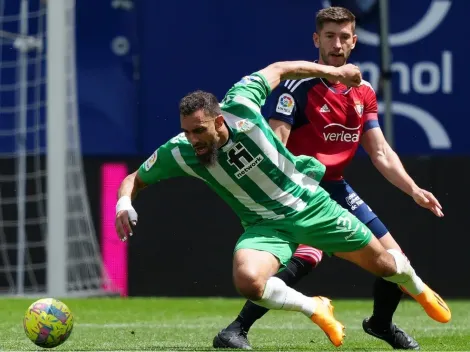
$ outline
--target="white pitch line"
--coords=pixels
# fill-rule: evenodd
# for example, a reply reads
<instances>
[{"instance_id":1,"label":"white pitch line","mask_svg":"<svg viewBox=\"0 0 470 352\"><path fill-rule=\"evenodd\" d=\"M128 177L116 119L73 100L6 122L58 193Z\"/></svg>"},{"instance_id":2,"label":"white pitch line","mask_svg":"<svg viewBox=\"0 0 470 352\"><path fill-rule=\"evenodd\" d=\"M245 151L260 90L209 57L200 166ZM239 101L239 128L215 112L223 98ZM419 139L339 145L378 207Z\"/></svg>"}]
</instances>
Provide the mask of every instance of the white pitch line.
<instances>
[{"instance_id":1,"label":"white pitch line","mask_svg":"<svg viewBox=\"0 0 470 352\"><path fill-rule=\"evenodd\" d=\"M213 323L213 324L202 323L196 324L174 324L150 322L146 323L142 321L137 323L109 323L105 324L87 323L76 323L75 326L79 328L101 328L105 329L128 328L165 328L172 329L170 328L186 329L193 330L191 329L220 328L220 324ZM283 324L273 325L259 324L255 326L257 330L271 330L288 329L306 331L313 329L304 324ZM456 326L447 326L443 327L431 326L431 327L415 329L416 328L407 327L407 329L419 330L423 332L430 331L470 331L470 327ZM345 328L347 330L362 330L361 326L353 325Z\"/></svg>"}]
</instances>

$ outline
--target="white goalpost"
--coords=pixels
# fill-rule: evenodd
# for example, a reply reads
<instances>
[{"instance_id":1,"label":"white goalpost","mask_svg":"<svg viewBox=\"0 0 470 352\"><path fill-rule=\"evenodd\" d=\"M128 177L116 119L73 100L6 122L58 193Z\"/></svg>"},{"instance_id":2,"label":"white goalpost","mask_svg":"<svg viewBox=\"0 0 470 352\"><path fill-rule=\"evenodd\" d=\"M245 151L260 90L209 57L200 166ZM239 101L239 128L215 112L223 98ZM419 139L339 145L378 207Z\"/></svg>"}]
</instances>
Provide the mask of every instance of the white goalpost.
<instances>
[{"instance_id":1,"label":"white goalpost","mask_svg":"<svg viewBox=\"0 0 470 352\"><path fill-rule=\"evenodd\" d=\"M66 244L67 222L66 184L67 168L67 119L69 102L67 98L68 87L67 82L67 71L66 62L71 60L71 51L68 47L67 37L71 38L70 30L67 26L67 20L73 20L69 14L72 0L53 0L48 2L47 41L47 126L47 164L48 178L47 187L48 191L47 212L49 214L47 250L47 291L49 296L58 297L66 295L67 291L67 269L65 265L54 265L54 262L66 263L68 249Z\"/></svg>"},{"instance_id":2,"label":"white goalpost","mask_svg":"<svg viewBox=\"0 0 470 352\"><path fill-rule=\"evenodd\" d=\"M58 297L115 294L105 272L91 214L85 182L80 143L76 80L75 47L75 0L0 0L0 294L22 296L43 296Z\"/></svg>"}]
</instances>

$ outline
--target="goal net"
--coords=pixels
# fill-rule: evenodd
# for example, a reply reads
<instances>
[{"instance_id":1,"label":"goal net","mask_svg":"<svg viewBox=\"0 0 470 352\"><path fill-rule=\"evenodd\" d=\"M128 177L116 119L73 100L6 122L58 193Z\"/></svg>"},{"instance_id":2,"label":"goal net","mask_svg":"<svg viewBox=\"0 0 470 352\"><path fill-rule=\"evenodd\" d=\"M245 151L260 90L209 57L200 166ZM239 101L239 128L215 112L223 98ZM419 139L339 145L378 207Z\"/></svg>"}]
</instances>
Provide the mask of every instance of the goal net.
<instances>
[{"instance_id":1,"label":"goal net","mask_svg":"<svg viewBox=\"0 0 470 352\"><path fill-rule=\"evenodd\" d=\"M74 0L62 0L64 16L48 16L49 8L46 0L0 0L0 294L23 296L27 295L56 294L85 296L105 293L112 289L104 270L90 211L84 177L80 147L75 69L75 29L74 25L75 5ZM64 23L64 52L53 57L47 48L49 22L58 19ZM64 117L52 123L48 114L48 95L54 87L60 92L65 87L62 98L58 93L59 104L63 104ZM55 63L63 61L65 75L56 74L51 81L48 72L48 61L52 58ZM52 142L56 143L55 138L65 141L62 150L52 150L57 160L50 160ZM64 180L63 184L52 185L51 174L59 180L62 171ZM51 188L58 203L51 198ZM49 210L55 208L59 210L53 213ZM57 126L63 126L65 130L61 131ZM60 203L62 193L64 202Z\"/></svg>"}]
</instances>

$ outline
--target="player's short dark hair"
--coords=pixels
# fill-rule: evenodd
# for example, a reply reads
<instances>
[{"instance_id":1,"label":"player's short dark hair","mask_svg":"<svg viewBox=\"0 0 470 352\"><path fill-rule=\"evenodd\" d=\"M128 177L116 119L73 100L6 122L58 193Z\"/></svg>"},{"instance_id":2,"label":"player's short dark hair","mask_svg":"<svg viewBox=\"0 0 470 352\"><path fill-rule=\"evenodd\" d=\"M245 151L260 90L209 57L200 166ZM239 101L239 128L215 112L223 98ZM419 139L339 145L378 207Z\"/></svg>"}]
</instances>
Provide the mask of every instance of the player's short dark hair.
<instances>
[{"instance_id":1,"label":"player's short dark hair","mask_svg":"<svg viewBox=\"0 0 470 352\"><path fill-rule=\"evenodd\" d=\"M342 7L328 7L321 10L317 12L316 19L316 31L319 33L323 28L326 23L333 22L339 24L348 23L352 23L353 34L355 30L356 19L353 13L347 9Z\"/></svg>"},{"instance_id":2,"label":"player's short dark hair","mask_svg":"<svg viewBox=\"0 0 470 352\"><path fill-rule=\"evenodd\" d=\"M199 90L191 93L182 98L180 102L179 107L180 116L187 116L199 110L203 109L206 115L212 117L216 117L222 113L216 96L211 93L206 92Z\"/></svg>"}]
</instances>

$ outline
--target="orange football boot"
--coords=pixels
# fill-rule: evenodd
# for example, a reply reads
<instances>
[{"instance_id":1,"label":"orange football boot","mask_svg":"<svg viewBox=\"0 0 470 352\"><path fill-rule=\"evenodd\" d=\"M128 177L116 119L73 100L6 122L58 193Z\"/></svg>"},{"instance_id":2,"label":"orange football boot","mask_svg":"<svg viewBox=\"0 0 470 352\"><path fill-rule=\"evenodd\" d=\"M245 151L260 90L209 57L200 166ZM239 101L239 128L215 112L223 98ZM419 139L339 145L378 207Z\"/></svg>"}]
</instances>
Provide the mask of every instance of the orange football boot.
<instances>
[{"instance_id":1,"label":"orange football boot","mask_svg":"<svg viewBox=\"0 0 470 352\"><path fill-rule=\"evenodd\" d=\"M345 335L344 331L345 327L341 323L335 319L333 314L334 308L331 304L331 300L325 297L317 296L312 298L316 301L317 305L315 312L311 317L312 322L316 324L323 330L334 346L338 347L342 345Z\"/></svg>"},{"instance_id":2,"label":"orange football boot","mask_svg":"<svg viewBox=\"0 0 470 352\"><path fill-rule=\"evenodd\" d=\"M405 288L400 286L401 289L412 297L422 306L429 317L438 322L443 323L448 323L451 319L451 312L448 306L442 298L429 287L425 284L423 292L417 295L414 295L408 292Z\"/></svg>"}]
</instances>

